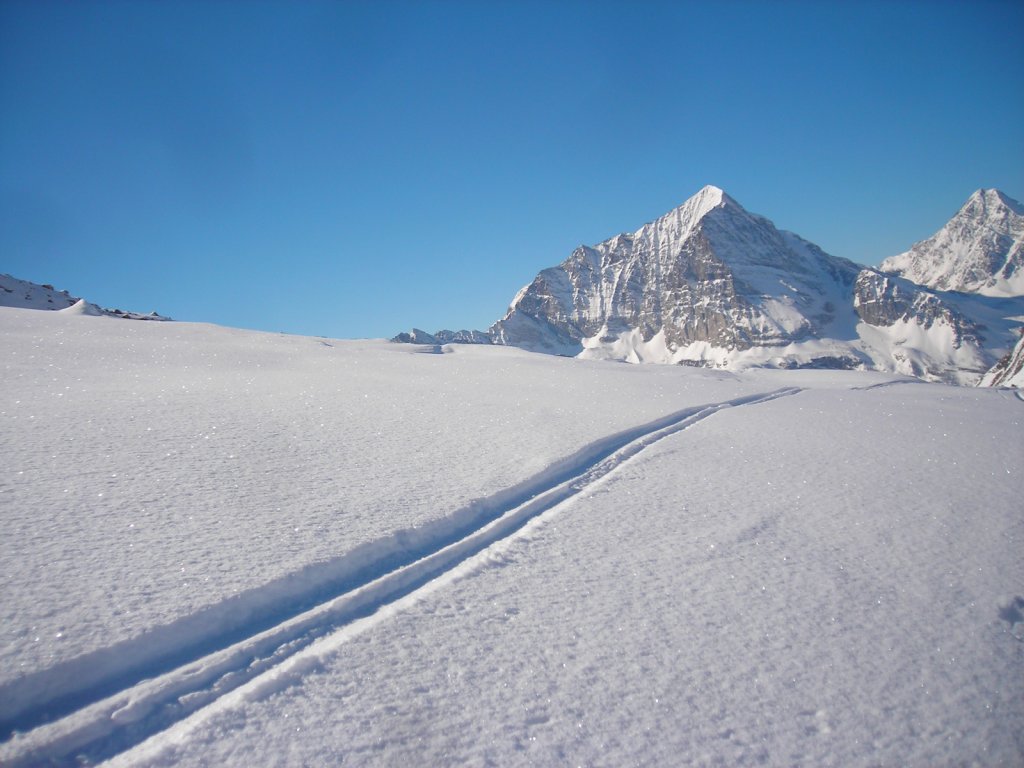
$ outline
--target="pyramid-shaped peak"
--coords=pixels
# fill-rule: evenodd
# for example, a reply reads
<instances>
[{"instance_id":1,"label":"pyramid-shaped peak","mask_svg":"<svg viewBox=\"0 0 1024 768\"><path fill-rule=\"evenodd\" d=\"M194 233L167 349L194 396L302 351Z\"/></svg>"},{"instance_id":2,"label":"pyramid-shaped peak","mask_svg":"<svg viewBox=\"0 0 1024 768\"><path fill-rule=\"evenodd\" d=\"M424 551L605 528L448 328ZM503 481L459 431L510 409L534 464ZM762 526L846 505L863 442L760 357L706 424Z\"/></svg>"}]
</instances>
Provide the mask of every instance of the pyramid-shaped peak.
<instances>
[{"instance_id":1,"label":"pyramid-shaped peak","mask_svg":"<svg viewBox=\"0 0 1024 768\"><path fill-rule=\"evenodd\" d=\"M717 209L730 208L741 211L745 210L738 203L720 188L712 185L707 185L680 205L655 221L642 228L638 234L648 227L653 226L659 229L667 229L680 233L684 233L690 230L710 212Z\"/></svg>"},{"instance_id":2,"label":"pyramid-shaped peak","mask_svg":"<svg viewBox=\"0 0 1024 768\"><path fill-rule=\"evenodd\" d=\"M738 206L738 203L732 198L721 188L713 185L706 185L687 201L684 206L691 204L702 209L707 210L724 204L728 204Z\"/></svg>"},{"instance_id":3,"label":"pyramid-shaped peak","mask_svg":"<svg viewBox=\"0 0 1024 768\"><path fill-rule=\"evenodd\" d=\"M725 194L724 190L714 185L705 185L697 194L696 196L703 197L705 196L710 197L714 197L721 199Z\"/></svg>"},{"instance_id":4,"label":"pyramid-shaped peak","mask_svg":"<svg viewBox=\"0 0 1024 768\"><path fill-rule=\"evenodd\" d=\"M962 212L974 215L987 213L993 211L1000 211L1007 208L1019 215L1024 215L1024 205L995 188L987 189L982 188L975 191L962 208Z\"/></svg>"},{"instance_id":5,"label":"pyramid-shaped peak","mask_svg":"<svg viewBox=\"0 0 1024 768\"><path fill-rule=\"evenodd\" d=\"M1024 296L1024 205L998 190L984 188L975 191L955 215L934 235L913 245L910 250L887 259L880 264L883 271L896 273L921 285L941 290L974 293L990 296Z\"/></svg>"},{"instance_id":6,"label":"pyramid-shaped peak","mask_svg":"<svg viewBox=\"0 0 1024 768\"><path fill-rule=\"evenodd\" d=\"M600 245L606 245L616 242L623 236L633 239L652 236L667 237L677 240L681 240L688 236L713 211L727 211L734 215L749 217L750 215L744 208L720 188L712 185L707 185L680 205L656 219L645 224L633 233L627 233L611 238Z\"/></svg>"}]
</instances>

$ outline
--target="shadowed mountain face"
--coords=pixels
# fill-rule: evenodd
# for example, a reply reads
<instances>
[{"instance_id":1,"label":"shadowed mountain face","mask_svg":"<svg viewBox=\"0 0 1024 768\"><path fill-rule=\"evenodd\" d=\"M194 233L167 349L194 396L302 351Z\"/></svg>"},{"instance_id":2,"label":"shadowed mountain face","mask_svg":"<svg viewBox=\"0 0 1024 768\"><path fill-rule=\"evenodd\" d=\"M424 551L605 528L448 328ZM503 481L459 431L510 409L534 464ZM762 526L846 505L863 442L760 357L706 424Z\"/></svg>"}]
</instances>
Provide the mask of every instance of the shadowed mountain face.
<instances>
[{"instance_id":1,"label":"shadowed mountain face","mask_svg":"<svg viewBox=\"0 0 1024 768\"><path fill-rule=\"evenodd\" d=\"M994 366L987 372L980 383L981 386L1024 388L1024 334L1023 332L1016 345Z\"/></svg>"}]
</instances>

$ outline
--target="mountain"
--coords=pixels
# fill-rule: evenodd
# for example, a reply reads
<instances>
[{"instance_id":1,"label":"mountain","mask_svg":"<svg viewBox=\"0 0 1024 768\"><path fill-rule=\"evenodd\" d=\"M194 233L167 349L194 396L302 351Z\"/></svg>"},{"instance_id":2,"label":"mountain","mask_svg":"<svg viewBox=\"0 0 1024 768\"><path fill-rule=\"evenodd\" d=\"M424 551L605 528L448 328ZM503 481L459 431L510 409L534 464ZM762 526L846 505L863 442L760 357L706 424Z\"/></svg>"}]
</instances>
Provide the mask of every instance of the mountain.
<instances>
[{"instance_id":1,"label":"mountain","mask_svg":"<svg viewBox=\"0 0 1024 768\"><path fill-rule=\"evenodd\" d=\"M468 330L452 331L447 329L438 331L432 334L414 327L410 332L402 332L391 340L396 342L426 345L449 344L488 344L492 343L491 337L485 332L474 330Z\"/></svg>"},{"instance_id":2,"label":"mountain","mask_svg":"<svg viewBox=\"0 0 1024 768\"><path fill-rule=\"evenodd\" d=\"M1024 302L957 295L927 289L899 276L886 274L828 254L793 233L778 230L768 219L749 212L719 188L708 186L671 212L631 234L621 234L592 247L578 247L564 263L543 271L517 295L505 316L488 331L493 341L538 351L638 362L686 363L738 369L750 366L868 368L963 384L974 384L1013 341L1007 316L1024 311Z\"/></svg>"},{"instance_id":3,"label":"mountain","mask_svg":"<svg viewBox=\"0 0 1024 768\"><path fill-rule=\"evenodd\" d=\"M495 341L540 351L637 361L725 364L748 349L796 344L833 335L832 330L852 329L857 320L848 299L860 268L851 262L831 256L793 234L779 231L765 218L749 213L719 188L708 186L671 212L631 234L620 234L593 247L579 246L563 264L543 271L516 296L507 314L489 330Z\"/></svg>"},{"instance_id":4,"label":"mountain","mask_svg":"<svg viewBox=\"0 0 1024 768\"><path fill-rule=\"evenodd\" d=\"M580 246L561 264L544 270L517 294L505 315L486 332L403 333L395 340L433 344L466 341L512 345L533 351L588 358L711 366L736 370L754 366L874 369L963 385L975 385L1017 340L1012 331L1024 313L1024 297L997 297L932 289L903 277L833 256L795 234L777 229L767 218L749 212L718 187L707 186L674 210L631 233L620 234L594 246ZM991 231L979 225L972 230L981 244ZM962 251L974 253L982 248L969 245L964 234Z\"/></svg>"},{"instance_id":5,"label":"mountain","mask_svg":"<svg viewBox=\"0 0 1024 768\"><path fill-rule=\"evenodd\" d=\"M52 310L61 310L72 306L80 299L71 295L65 290L57 291L52 285L44 284L38 284L18 279L6 274L0 274L0 306L35 309Z\"/></svg>"},{"instance_id":6,"label":"mountain","mask_svg":"<svg viewBox=\"0 0 1024 768\"><path fill-rule=\"evenodd\" d=\"M995 189L980 189L973 194L951 220L933 236L912 246L909 251L886 259L881 265L882 271L901 275L917 283L936 289L976 293L991 296L1024 296L1024 205Z\"/></svg>"},{"instance_id":7,"label":"mountain","mask_svg":"<svg viewBox=\"0 0 1024 768\"><path fill-rule=\"evenodd\" d=\"M127 319L167 321L171 319L154 312L147 314L126 311L119 309L105 309L70 294L65 290L58 290L48 284L38 284L13 277L7 274L0 274L0 306L29 309L64 311L68 313L117 317Z\"/></svg>"}]
</instances>

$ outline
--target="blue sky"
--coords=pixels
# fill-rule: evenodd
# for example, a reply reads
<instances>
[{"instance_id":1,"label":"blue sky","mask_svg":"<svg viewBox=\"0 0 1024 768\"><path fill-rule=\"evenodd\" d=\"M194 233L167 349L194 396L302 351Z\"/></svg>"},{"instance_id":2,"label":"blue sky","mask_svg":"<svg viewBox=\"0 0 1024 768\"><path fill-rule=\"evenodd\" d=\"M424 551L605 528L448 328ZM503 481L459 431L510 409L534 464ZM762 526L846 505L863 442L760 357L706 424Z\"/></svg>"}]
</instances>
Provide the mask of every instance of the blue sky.
<instances>
[{"instance_id":1,"label":"blue sky","mask_svg":"<svg viewBox=\"0 0 1024 768\"><path fill-rule=\"evenodd\" d=\"M1024 192L1024 2L996 2L537 2L60 2L0 1L0 272L62 287L100 304L249 328L339 337L389 336L410 327L484 328L501 316L515 292L541 269L564 260L573 247L636 228L679 204L705 184L719 185L743 205L840 256L872 264L935 232L978 187L995 187L1020 200Z\"/></svg>"}]
</instances>

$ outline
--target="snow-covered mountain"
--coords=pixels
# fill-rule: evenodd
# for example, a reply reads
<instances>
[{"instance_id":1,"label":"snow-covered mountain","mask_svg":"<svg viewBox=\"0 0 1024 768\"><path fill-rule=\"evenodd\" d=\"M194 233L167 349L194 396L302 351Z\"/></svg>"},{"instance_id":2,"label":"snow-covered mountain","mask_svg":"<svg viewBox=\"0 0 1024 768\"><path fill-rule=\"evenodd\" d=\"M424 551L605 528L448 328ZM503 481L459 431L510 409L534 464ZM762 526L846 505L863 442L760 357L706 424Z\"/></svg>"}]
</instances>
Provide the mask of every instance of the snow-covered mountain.
<instances>
[{"instance_id":1,"label":"snow-covered mountain","mask_svg":"<svg viewBox=\"0 0 1024 768\"><path fill-rule=\"evenodd\" d=\"M847 300L860 268L850 262L829 256L815 246L791 234L779 231L766 219L749 213L719 188L708 186L671 212L631 234L621 234L593 247L580 246L563 264L543 271L517 295L505 317L490 329L495 341L536 350L639 361L725 364L736 353L756 347L780 346L828 336L834 326L852 328L856 318Z\"/></svg>"},{"instance_id":2,"label":"snow-covered mountain","mask_svg":"<svg viewBox=\"0 0 1024 768\"><path fill-rule=\"evenodd\" d=\"M432 334L414 327L410 332L403 332L394 337L393 342L408 343L428 345L445 344L489 344L493 341L488 333L476 330L466 330L454 331L443 329Z\"/></svg>"},{"instance_id":3,"label":"snow-covered mountain","mask_svg":"<svg viewBox=\"0 0 1024 768\"><path fill-rule=\"evenodd\" d=\"M172 319L153 312L146 314L115 309L105 309L73 295L65 290L58 290L48 284L39 284L15 278L7 274L0 274L0 306L28 309L63 311L76 314L101 315L129 319L166 321Z\"/></svg>"},{"instance_id":4,"label":"snow-covered mountain","mask_svg":"<svg viewBox=\"0 0 1024 768\"><path fill-rule=\"evenodd\" d=\"M996 189L978 189L951 220L931 237L913 245L909 251L886 259L880 266L883 271L899 274L919 284L942 290L970 292L991 296L1024 296L1024 206Z\"/></svg>"},{"instance_id":5,"label":"snow-covered mountain","mask_svg":"<svg viewBox=\"0 0 1024 768\"><path fill-rule=\"evenodd\" d=\"M766 218L749 212L718 187L707 186L673 211L631 233L620 234L592 247L580 246L561 264L544 270L517 294L505 316L486 332L414 332L395 339L420 343L487 342L564 355L642 362L675 363L741 369L754 366L774 367L867 368L962 384L974 384L1015 342L1012 317L1024 313L1024 299L983 297L932 290L903 278L832 256L793 233L779 230Z\"/></svg>"}]
</instances>

